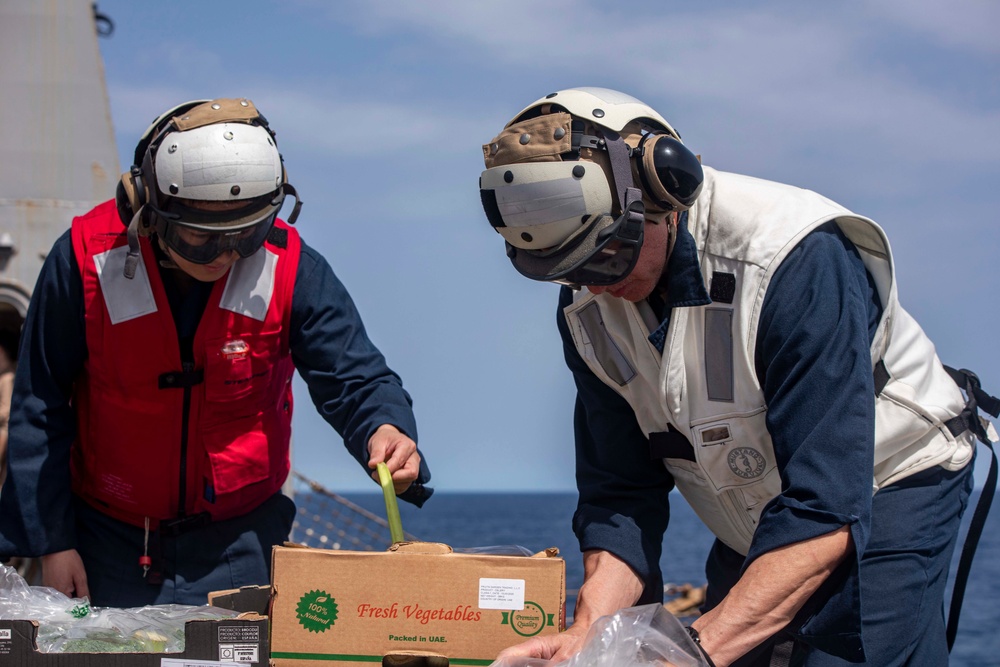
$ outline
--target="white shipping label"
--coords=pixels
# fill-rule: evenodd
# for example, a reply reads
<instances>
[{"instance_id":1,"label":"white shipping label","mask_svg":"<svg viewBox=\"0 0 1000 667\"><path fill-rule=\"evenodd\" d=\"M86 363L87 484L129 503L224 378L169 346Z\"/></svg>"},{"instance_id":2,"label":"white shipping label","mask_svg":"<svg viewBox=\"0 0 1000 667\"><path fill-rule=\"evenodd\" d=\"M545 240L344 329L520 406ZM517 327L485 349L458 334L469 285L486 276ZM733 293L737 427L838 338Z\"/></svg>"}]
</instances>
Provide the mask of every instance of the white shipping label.
<instances>
[{"instance_id":1,"label":"white shipping label","mask_svg":"<svg viewBox=\"0 0 1000 667\"><path fill-rule=\"evenodd\" d=\"M222 666L227 667L233 667L233 662L198 660L192 660L180 658L162 658L160 663L161 667L218 667Z\"/></svg>"},{"instance_id":2,"label":"white shipping label","mask_svg":"<svg viewBox=\"0 0 1000 667\"><path fill-rule=\"evenodd\" d=\"M525 581L517 579L507 579L479 578L479 609L508 610L524 610L525 588Z\"/></svg>"},{"instance_id":3,"label":"white shipping label","mask_svg":"<svg viewBox=\"0 0 1000 667\"><path fill-rule=\"evenodd\" d=\"M257 644L248 643L244 644L219 644L219 654L220 660L225 661L246 664L257 664L259 655Z\"/></svg>"}]
</instances>

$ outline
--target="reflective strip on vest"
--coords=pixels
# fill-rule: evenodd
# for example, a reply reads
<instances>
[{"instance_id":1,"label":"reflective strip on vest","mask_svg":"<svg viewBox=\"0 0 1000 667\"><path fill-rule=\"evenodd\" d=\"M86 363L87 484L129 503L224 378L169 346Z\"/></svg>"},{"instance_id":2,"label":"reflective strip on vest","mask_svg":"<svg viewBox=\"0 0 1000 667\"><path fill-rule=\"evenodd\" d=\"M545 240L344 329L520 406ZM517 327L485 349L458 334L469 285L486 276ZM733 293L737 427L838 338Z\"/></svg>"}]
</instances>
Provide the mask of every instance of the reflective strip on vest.
<instances>
[{"instance_id":1,"label":"reflective strip on vest","mask_svg":"<svg viewBox=\"0 0 1000 667\"><path fill-rule=\"evenodd\" d=\"M112 324L117 324L156 312L157 308L144 263L140 261L137 265L134 277L130 280L124 276L123 269L128 251L128 246L122 246L93 256L108 313Z\"/></svg>"},{"instance_id":2,"label":"reflective strip on vest","mask_svg":"<svg viewBox=\"0 0 1000 667\"><path fill-rule=\"evenodd\" d=\"M734 402L733 341L733 309L708 307L705 311L705 368L708 399L715 401Z\"/></svg>"},{"instance_id":3,"label":"reflective strip on vest","mask_svg":"<svg viewBox=\"0 0 1000 667\"><path fill-rule=\"evenodd\" d=\"M254 255L240 260L232 267L220 304L220 308L261 321L265 320L271 301L275 284L275 274L278 256L262 246Z\"/></svg>"},{"instance_id":4,"label":"reflective strip on vest","mask_svg":"<svg viewBox=\"0 0 1000 667\"><path fill-rule=\"evenodd\" d=\"M582 308L579 313L580 320L589 340L589 344L595 349L596 358L601 364L608 376L619 386L625 385L635 377L636 371L629 363L625 356L610 337L602 324L599 306L595 303Z\"/></svg>"}]
</instances>

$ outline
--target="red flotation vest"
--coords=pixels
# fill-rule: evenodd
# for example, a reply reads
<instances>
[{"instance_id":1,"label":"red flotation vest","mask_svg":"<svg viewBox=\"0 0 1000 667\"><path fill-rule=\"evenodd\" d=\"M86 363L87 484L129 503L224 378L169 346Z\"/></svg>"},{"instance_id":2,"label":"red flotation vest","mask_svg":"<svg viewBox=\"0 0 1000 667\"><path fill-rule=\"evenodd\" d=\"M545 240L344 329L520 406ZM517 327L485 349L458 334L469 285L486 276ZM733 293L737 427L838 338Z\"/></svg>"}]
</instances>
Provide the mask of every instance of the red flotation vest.
<instances>
[{"instance_id":1,"label":"red flotation vest","mask_svg":"<svg viewBox=\"0 0 1000 667\"><path fill-rule=\"evenodd\" d=\"M73 393L79 428L72 455L72 490L100 511L140 527L148 518L153 529L162 521L207 513L213 521L246 514L280 489L288 474L292 408L291 379L294 371L288 340L293 290L301 246L297 232L279 219L265 244L254 256L239 259L214 285L193 342L193 361L182 362L176 329L150 239L140 238L142 258L133 280L122 275L128 242L113 200L72 221L72 242L83 280L88 358Z\"/></svg>"}]
</instances>

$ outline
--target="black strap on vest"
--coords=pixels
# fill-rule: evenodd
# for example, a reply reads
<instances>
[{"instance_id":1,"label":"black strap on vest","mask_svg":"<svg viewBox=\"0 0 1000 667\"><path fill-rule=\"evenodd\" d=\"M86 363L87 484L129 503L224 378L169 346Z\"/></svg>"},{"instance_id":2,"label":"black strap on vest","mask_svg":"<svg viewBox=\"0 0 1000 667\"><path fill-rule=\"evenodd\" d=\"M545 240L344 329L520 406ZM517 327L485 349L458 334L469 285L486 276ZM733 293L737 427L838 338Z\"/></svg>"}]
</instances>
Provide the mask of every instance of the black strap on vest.
<instances>
[{"instance_id":1,"label":"black strap on vest","mask_svg":"<svg viewBox=\"0 0 1000 667\"><path fill-rule=\"evenodd\" d=\"M997 487L998 469L997 456L978 414L979 408L996 418L1000 415L1000 400L984 392L975 373L965 369L958 370L945 366L945 370L966 394L966 406L960 414L946 423L952 434L956 436L968 430L991 451L990 470L970 523L957 570L949 613L946 634L948 650L951 651L956 637L961 607L972 562Z\"/></svg>"},{"instance_id":2,"label":"black strap on vest","mask_svg":"<svg viewBox=\"0 0 1000 667\"><path fill-rule=\"evenodd\" d=\"M668 431L650 433L649 438L650 459L661 459L666 458L681 459L696 462L696 457L693 447L684 435L668 424Z\"/></svg>"},{"instance_id":3,"label":"black strap on vest","mask_svg":"<svg viewBox=\"0 0 1000 667\"><path fill-rule=\"evenodd\" d=\"M158 389L187 389L203 382L204 378L204 371L200 369L191 371L179 371L164 373L158 377Z\"/></svg>"},{"instance_id":4,"label":"black strap on vest","mask_svg":"<svg viewBox=\"0 0 1000 667\"><path fill-rule=\"evenodd\" d=\"M891 377L884 360L880 359L873 368L874 392L876 397L880 395Z\"/></svg>"}]
</instances>

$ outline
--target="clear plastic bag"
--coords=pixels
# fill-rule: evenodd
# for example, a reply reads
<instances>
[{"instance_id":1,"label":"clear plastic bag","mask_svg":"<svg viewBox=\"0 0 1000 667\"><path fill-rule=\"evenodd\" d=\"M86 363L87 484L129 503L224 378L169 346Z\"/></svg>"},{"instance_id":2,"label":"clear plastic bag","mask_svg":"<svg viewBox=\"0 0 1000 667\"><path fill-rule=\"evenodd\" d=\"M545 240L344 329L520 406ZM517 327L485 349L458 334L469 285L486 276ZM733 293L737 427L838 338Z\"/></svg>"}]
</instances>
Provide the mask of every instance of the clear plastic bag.
<instances>
[{"instance_id":1,"label":"clear plastic bag","mask_svg":"<svg viewBox=\"0 0 1000 667\"><path fill-rule=\"evenodd\" d=\"M491 667L709 667L707 663L681 623L660 604L649 604L621 610L615 614L598 619L590 629L581 651L566 661L556 662L532 658L503 658L492 663Z\"/></svg>"},{"instance_id":2,"label":"clear plastic bag","mask_svg":"<svg viewBox=\"0 0 1000 667\"><path fill-rule=\"evenodd\" d=\"M182 652L184 648L184 625L188 620L234 618L239 612L214 607L170 604L131 608L91 607L87 598L71 598L52 588L29 586L14 568L0 565L0 619L17 620L34 620L39 622L37 641L39 652Z\"/></svg>"}]
</instances>

